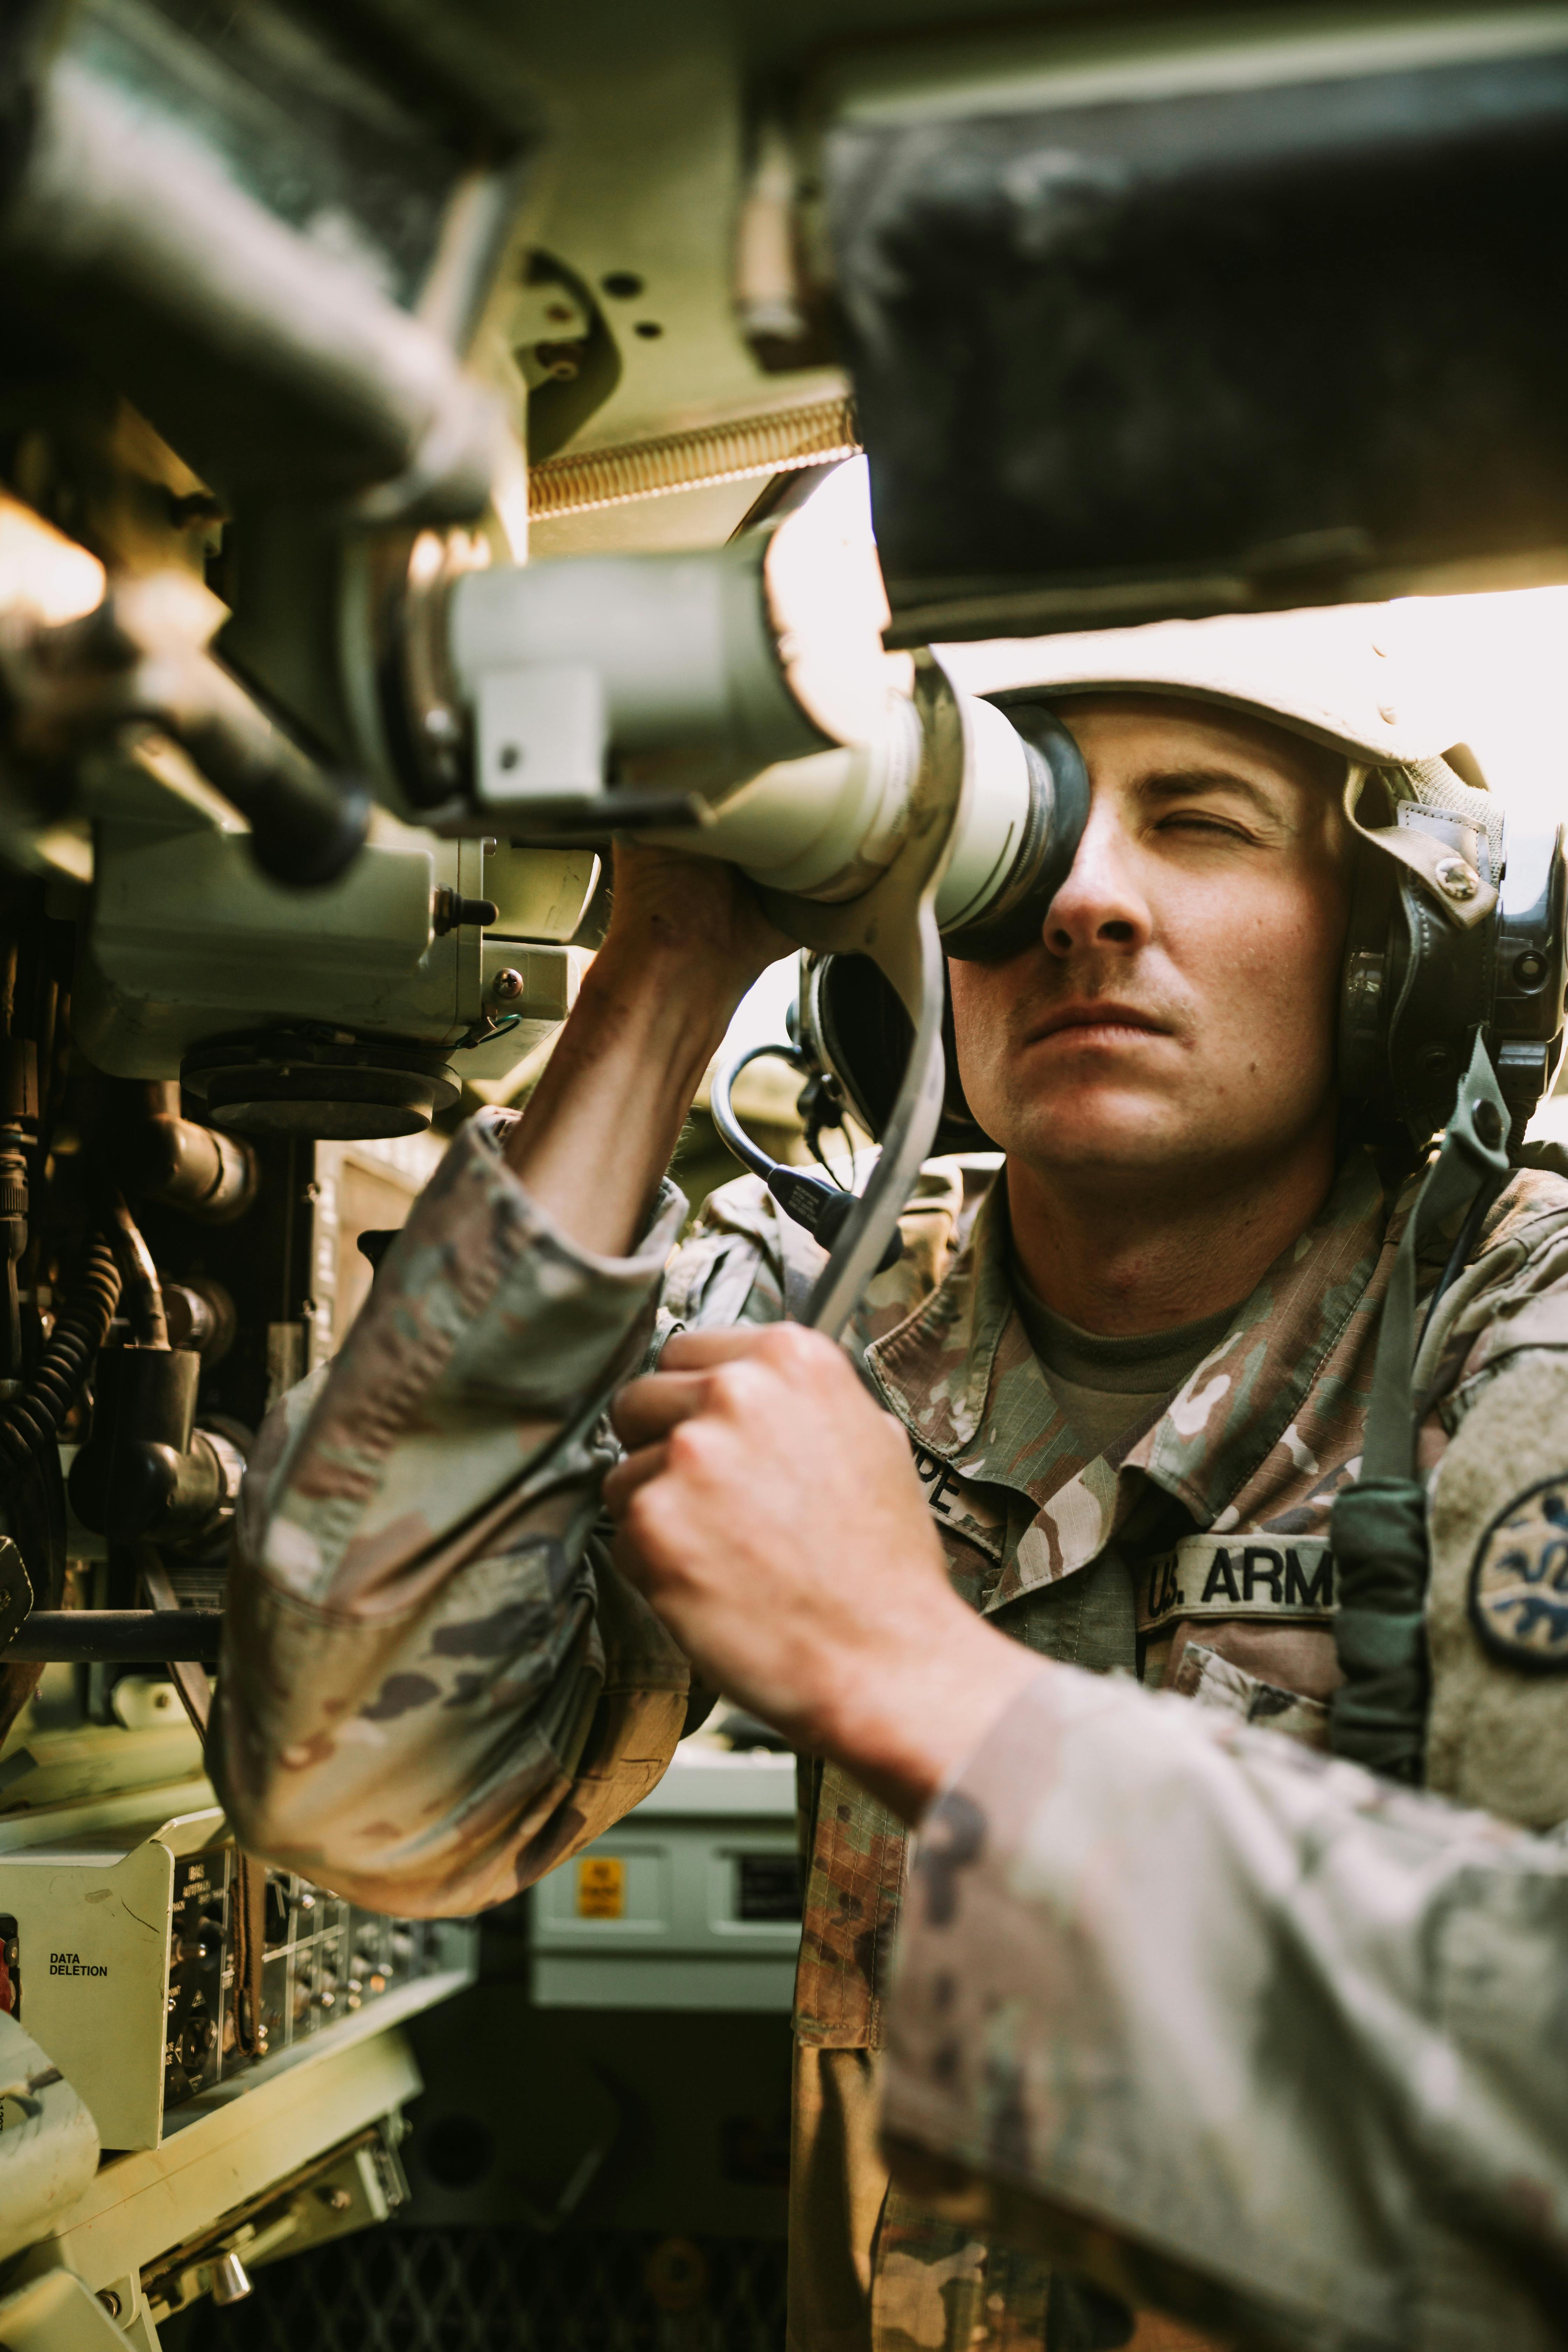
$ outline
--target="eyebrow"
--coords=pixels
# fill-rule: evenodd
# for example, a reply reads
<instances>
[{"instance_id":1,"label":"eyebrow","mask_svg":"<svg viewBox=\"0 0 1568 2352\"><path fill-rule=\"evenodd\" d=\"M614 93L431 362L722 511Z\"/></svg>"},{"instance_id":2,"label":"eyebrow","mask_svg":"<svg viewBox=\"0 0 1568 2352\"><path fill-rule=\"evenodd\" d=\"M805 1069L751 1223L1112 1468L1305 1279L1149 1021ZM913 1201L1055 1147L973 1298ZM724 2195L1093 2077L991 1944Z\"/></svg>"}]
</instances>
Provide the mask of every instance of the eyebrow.
<instances>
[{"instance_id":1,"label":"eyebrow","mask_svg":"<svg viewBox=\"0 0 1568 2352\"><path fill-rule=\"evenodd\" d=\"M1188 767L1152 770L1139 779L1135 789L1155 800L1173 801L1214 789L1225 790L1248 802L1260 816L1276 824L1289 824L1289 814L1264 786L1227 767Z\"/></svg>"}]
</instances>

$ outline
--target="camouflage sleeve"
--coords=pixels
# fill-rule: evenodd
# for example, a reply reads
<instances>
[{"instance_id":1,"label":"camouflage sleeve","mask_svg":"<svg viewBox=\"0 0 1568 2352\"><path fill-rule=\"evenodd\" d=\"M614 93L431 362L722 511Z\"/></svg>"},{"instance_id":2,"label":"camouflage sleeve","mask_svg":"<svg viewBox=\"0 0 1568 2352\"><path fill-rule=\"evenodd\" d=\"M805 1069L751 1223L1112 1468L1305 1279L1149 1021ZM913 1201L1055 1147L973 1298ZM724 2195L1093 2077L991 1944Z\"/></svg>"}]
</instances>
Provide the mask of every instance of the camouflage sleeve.
<instances>
[{"instance_id":1,"label":"camouflage sleeve","mask_svg":"<svg viewBox=\"0 0 1568 2352\"><path fill-rule=\"evenodd\" d=\"M414 1914L465 1914L503 1899L619 1817L659 1779L683 1727L687 1662L637 1595L619 1579L595 1532L600 1480L614 1450L601 1420L607 1399L648 1349L661 1278L685 1204L668 1185L634 1256L605 1261L572 1244L529 1200L483 1118L460 1133L391 1251L340 1354L268 1417L242 1492L211 1752L212 1773L243 1842L372 1906Z\"/></svg>"},{"instance_id":2,"label":"camouflage sleeve","mask_svg":"<svg viewBox=\"0 0 1568 2352\"><path fill-rule=\"evenodd\" d=\"M891 2016L885 2129L900 2184L975 2226L1015 2237L1134 2303L1158 2303L1228 2338L1289 2347L1546 2347L1568 2306L1568 2049L1558 2022L1568 1970L1568 1849L1172 1699L1058 1666L1029 1685L932 1811L920 1839Z\"/></svg>"}]
</instances>

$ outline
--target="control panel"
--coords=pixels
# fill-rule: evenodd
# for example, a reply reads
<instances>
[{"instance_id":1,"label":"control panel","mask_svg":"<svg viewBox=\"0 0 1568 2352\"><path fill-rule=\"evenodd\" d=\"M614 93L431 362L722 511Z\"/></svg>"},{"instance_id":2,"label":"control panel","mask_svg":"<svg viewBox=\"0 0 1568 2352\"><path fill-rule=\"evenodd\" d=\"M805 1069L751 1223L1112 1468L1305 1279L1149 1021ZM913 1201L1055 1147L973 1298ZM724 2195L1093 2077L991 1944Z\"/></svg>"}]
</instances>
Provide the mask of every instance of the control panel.
<instances>
[{"instance_id":1,"label":"control panel","mask_svg":"<svg viewBox=\"0 0 1568 2352\"><path fill-rule=\"evenodd\" d=\"M257 2051L245 2053L239 2031L237 1983L238 1879L237 1849L228 1843L174 1863L163 2085L164 2112L251 2065L252 2058L271 2055L326 2029L394 1990L444 1966L445 1924L390 1918L366 1912L292 1874L268 1869L265 1885L261 2012Z\"/></svg>"},{"instance_id":2,"label":"control panel","mask_svg":"<svg viewBox=\"0 0 1568 2352\"><path fill-rule=\"evenodd\" d=\"M9 2010L48 2053L92 2111L105 2149L158 2147L168 2117L210 2091L422 1984L445 1993L470 1965L473 1932L461 1923L396 1920L365 1911L290 1873L267 1870L261 1912L261 2002L253 2031L242 2020L245 1929L240 1856L214 1809L155 1825L0 1853L0 1987Z\"/></svg>"}]
</instances>

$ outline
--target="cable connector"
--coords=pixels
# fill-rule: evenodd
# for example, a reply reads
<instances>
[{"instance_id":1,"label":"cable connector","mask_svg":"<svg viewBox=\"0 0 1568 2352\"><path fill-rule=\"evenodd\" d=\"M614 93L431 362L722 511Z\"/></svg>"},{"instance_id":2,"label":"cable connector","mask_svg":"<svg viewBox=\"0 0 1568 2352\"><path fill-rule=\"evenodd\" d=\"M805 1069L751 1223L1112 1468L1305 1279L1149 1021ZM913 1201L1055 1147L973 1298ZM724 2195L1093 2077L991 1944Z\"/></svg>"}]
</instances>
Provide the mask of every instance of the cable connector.
<instances>
[{"instance_id":1,"label":"cable connector","mask_svg":"<svg viewBox=\"0 0 1568 2352\"><path fill-rule=\"evenodd\" d=\"M764 1179L769 1192L791 1219L806 1229L826 1250L833 1247L853 1211L859 1206L859 1196L784 1163L775 1163ZM876 1269L878 1273L887 1272L902 1255L902 1236L896 1227Z\"/></svg>"},{"instance_id":2,"label":"cable connector","mask_svg":"<svg viewBox=\"0 0 1568 2352\"><path fill-rule=\"evenodd\" d=\"M710 1090L710 1108L719 1137L736 1158L760 1178L785 1214L813 1234L825 1248L831 1250L859 1201L858 1194L771 1158L742 1129L732 1108L731 1090L738 1074L753 1059L777 1057L814 1080L818 1074L809 1057L795 1044L781 1043L752 1047L715 1071ZM902 1255L902 1237L896 1226L875 1271L886 1272Z\"/></svg>"}]
</instances>

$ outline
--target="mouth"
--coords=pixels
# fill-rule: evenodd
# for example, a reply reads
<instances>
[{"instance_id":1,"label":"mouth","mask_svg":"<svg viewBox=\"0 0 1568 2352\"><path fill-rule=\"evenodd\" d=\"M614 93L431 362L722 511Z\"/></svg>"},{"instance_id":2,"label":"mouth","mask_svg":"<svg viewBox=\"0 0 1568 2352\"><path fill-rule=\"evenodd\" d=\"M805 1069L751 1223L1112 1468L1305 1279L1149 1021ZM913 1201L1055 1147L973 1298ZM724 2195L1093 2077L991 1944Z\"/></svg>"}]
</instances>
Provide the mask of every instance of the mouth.
<instances>
[{"instance_id":1,"label":"mouth","mask_svg":"<svg viewBox=\"0 0 1568 2352\"><path fill-rule=\"evenodd\" d=\"M1169 1025L1135 1008L1091 999L1059 1007L1046 1016L1032 1031L1029 1043L1036 1043L1056 1035L1077 1034L1083 1035L1085 1043L1121 1034L1170 1035Z\"/></svg>"}]
</instances>

